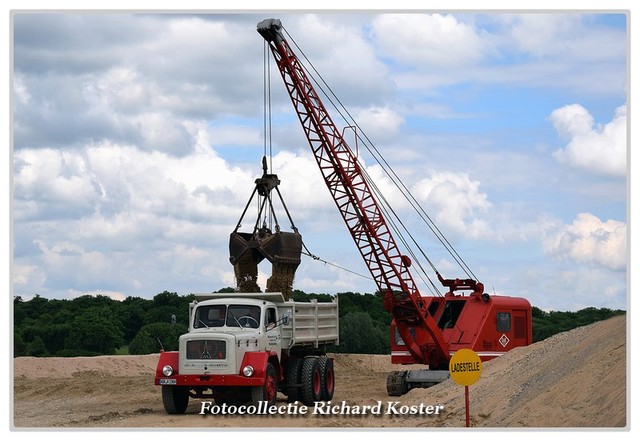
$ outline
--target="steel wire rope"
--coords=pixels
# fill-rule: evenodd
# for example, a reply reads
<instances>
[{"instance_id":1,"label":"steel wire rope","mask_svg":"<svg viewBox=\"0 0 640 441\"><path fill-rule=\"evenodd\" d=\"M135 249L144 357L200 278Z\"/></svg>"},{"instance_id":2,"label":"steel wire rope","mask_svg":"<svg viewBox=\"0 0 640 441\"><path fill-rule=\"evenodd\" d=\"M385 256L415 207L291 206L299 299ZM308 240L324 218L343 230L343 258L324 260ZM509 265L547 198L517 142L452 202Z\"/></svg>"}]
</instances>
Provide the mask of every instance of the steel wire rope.
<instances>
[{"instance_id":1,"label":"steel wire rope","mask_svg":"<svg viewBox=\"0 0 640 441\"><path fill-rule=\"evenodd\" d=\"M359 276L368 280L373 280L371 276L364 275L355 271L323 259L318 256L311 253L304 242L302 244L305 251L301 253L313 259L313 260L322 262L323 263L353 274Z\"/></svg>"},{"instance_id":2,"label":"steel wire rope","mask_svg":"<svg viewBox=\"0 0 640 441\"><path fill-rule=\"evenodd\" d=\"M436 295L440 295L437 288L422 266L413 249L405 238L400 228L396 224L393 219L395 218L402 228L411 239L415 246L420 250L422 255L436 273L437 271L435 266L420 246L404 224L391 205L384 196L366 170L363 163L356 157L363 175L368 184L373 190L381 204L378 204L380 209L383 213L386 221L417 264L421 271L418 275L424 284ZM320 83L307 69L307 72L319 87L321 91L344 120L346 119L328 94L322 87ZM302 54L305 59L310 65L320 79L331 92L334 98L339 102L340 101L309 60L304 53L294 41L293 43ZM429 283L424 280L425 276L428 279ZM340 103L343 109L345 107ZM383 164L380 165L384 168Z\"/></svg>"},{"instance_id":3,"label":"steel wire rope","mask_svg":"<svg viewBox=\"0 0 640 441\"><path fill-rule=\"evenodd\" d=\"M387 222L399 238L400 242L404 245L408 252L419 269L417 272L418 276L431 292L432 294L437 296L441 295L438 289L424 268L413 249L407 241L402 233L396 224L398 222L411 238L415 244L415 240L402 221L371 177L365 169L361 168L365 179L376 195L383 203L380 205L380 209L383 213ZM423 252L423 256L435 272L435 267L429 258Z\"/></svg>"},{"instance_id":4,"label":"steel wire rope","mask_svg":"<svg viewBox=\"0 0 640 441\"><path fill-rule=\"evenodd\" d=\"M263 150L264 157L269 157L269 171L273 170L272 126L271 97L271 81L270 60L271 52L269 48L269 44L265 41L263 48L263 129L265 136ZM374 280L369 276L367 276L332 262L323 259L318 256L311 253L304 242L302 244L305 251L301 253L310 257L314 260L364 278L370 280ZM260 195L258 195L258 214L260 211ZM296 229L293 224L292 228Z\"/></svg>"},{"instance_id":5,"label":"steel wire rope","mask_svg":"<svg viewBox=\"0 0 640 441\"><path fill-rule=\"evenodd\" d=\"M272 147L272 135L271 102L270 59L271 53L266 40L263 46L263 124L264 138L263 157L269 159L268 168L266 163L264 164L265 168L264 173L273 170ZM269 218L269 228L271 229L273 225L273 220L271 210L268 214ZM267 225L267 213L264 213L263 221L265 226ZM269 195L268 194L263 197L269 199ZM258 195L258 200L260 199L260 195Z\"/></svg>"},{"instance_id":6,"label":"steel wire rope","mask_svg":"<svg viewBox=\"0 0 640 441\"><path fill-rule=\"evenodd\" d=\"M371 141L365 134L363 139L357 132L356 135L363 143L365 147L405 198L438 240L448 252L461 269L470 277L477 279L473 272L428 214L424 210L404 183L391 167L379 151ZM316 84L324 95L347 124L352 124L359 129L361 133L364 133L355 120L311 62L285 28L284 31L288 37L300 52L308 64L320 80L316 79L307 68L308 75L313 78ZM405 229L424 258L430 261L420 246L415 240L409 231ZM335 104L331 96L339 103L340 107ZM324 84L330 94L321 86ZM343 109L348 118L342 113L341 108ZM434 266L431 267L437 272Z\"/></svg>"},{"instance_id":7,"label":"steel wire rope","mask_svg":"<svg viewBox=\"0 0 640 441\"><path fill-rule=\"evenodd\" d=\"M404 246L413 259L417 264L419 268L418 275L422 281L434 295L441 295L434 283L425 270L413 249L405 238L401 230L404 230L429 264L433 270L437 273L435 266L420 246L404 224L391 205L384 196L366 170L363 163L356 157L365 180L372 189L378 200L382 202L379 207L385 217L386 221ZM320 90L342 117L345 118L324 89L320 85ZM313 65L310 65L328 89L330 88L317 71ZM294 41L294 44L300 51L309 64L311 64L304 53ZM318 86L320 82L309 73L307 68L308 75L313 79ZM403 228L399 228L394 221L394 217ZM335 94L331 91L332 95L339 101Z\"/></svg>"}]
</instances>

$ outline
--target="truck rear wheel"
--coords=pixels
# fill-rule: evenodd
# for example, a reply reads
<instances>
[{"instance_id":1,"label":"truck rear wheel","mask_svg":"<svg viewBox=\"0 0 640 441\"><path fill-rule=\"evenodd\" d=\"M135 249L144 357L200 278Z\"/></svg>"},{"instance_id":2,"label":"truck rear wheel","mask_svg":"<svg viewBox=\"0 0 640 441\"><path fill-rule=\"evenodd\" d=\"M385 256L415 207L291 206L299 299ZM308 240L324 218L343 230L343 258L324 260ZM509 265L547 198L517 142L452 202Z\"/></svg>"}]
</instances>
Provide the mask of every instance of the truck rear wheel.
<instances>
[{"instance_id":1,"label":"truck rear wheel","mask_svg":"<svg viewBox=\"0 0 640 441\"><path fill-rule=\"evenodd\" d=\"M308 357L304 359L302 368L301 379L302 386L301 389L301 400L305 405L310 406L314 403L322 400L322 369L318 360L316 357Z\"/></svg>"},{"instance_id":2,"label":"truck rear wheel","mask_svg":"<svg viewBox=\"0 0 640 441\"><path fill-rule=\"evenodd\" d=\"M168 414L184 414L187 408L189 400L189 390L187 387L177 386L170 386L162 385L162 396L164 408Z\"/></svg>"},{"instance_id":3,"label":"truck rear wheel","mask_svg":"<svg viewBox=\"0 0 640 441\"><path fill-rule=\"evenodd\" d=\"M302 366L304 361L302 358L292 358L287 362L283 387L283 392L288 398L288 402L292 403L301 399L301 392L300 387Z\"/></svg>"},{"instance_id":4,"label":"truck rear wheel","mask_svg":"<svg viewBox=\"0 0 640 441\"><path fill-rule=\"evenodd\" d=\"M264 385L251 388L251 403L257 407L261 401L266 401L268 406L274 406L276 402L278 387L278 382L275 368L271 363L267 363L265 374L265 381Z\"/></svg>"},{"instance_id":5,"label":"truck rear wheel","mask_svg":"<svg viewBox=\"0 0 640 441\"><path fill-rule=\"evenodd\" d=\"M319 357L319 362L321 367L322 375L322 401L330 401L333 397L335 389L335 376L333 360L330 358L325 356Z\"/></svg>"}]
</instances>

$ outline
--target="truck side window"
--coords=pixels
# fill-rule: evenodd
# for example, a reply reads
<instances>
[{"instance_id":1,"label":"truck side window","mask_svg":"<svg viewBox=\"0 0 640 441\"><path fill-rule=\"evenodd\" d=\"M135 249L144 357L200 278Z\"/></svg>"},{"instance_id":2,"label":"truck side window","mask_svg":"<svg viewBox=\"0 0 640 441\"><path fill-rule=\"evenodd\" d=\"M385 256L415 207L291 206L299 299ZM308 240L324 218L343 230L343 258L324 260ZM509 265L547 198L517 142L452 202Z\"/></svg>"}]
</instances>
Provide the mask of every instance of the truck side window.
<instances>
[{"instance_id":1,"label":"truck side window","mask_svg":"<svg viewBox=\"0 0 640 441\"><path fill-rule=\"evenodd\" d=\"M511 331L511 317L510 313L502 312L498 312L496 318L496 330L499 332L507 332Z\"/></svg>"},{"instance_id":2,"label":"truck side window","mask_svg":"<svg viewBox=\"0 0 640 441\"><path fill-rule=\"evenodd\" d=\"M266 318L266 322L265 324L268 330L273 328L275 326L276 320L276 312L275 308L269 308L267 309Z\"/></svg>"}]
</instances>

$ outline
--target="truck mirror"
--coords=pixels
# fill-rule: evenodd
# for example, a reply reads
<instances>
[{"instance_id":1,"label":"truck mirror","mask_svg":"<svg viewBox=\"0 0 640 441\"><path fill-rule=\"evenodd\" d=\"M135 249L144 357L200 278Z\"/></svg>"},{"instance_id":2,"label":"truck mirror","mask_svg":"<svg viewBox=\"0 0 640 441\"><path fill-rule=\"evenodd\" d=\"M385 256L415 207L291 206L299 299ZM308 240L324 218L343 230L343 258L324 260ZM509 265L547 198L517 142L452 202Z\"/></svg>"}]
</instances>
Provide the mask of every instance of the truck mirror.
<instances>
[{"instance_id":1,"label":"truck mirror","mask_svg":"<svg viewBox=\"0 0 640 441\"><path fill-rule=\"evenodd\" d=\"M289 324L289 317L286 313L282 318L282 324L287 325Z\"/></svg>"}]
</instances>

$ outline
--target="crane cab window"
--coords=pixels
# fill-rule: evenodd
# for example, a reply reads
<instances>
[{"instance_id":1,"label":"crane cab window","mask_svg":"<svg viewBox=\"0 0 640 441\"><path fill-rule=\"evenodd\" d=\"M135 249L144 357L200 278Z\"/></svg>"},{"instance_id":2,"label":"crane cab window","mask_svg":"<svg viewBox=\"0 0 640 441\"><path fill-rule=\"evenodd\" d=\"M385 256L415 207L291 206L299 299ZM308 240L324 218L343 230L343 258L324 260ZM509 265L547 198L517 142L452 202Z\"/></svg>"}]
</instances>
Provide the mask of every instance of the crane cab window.
<instances>
[{"instance_id":1,"label":"crane cab window","mask_svg":"<svg viewBox=\"0 0 640 441\"><path fill-rule=\"evenodd\" d=\"M454 327L459 317L466 302L464 301L447 301L444 308L439 320L438 325L440 329L446 329Z\"/></svg>"},{"instance_id":2,"label":"crane cab window","mask_svg":"<svg viewBox=\"0 0 640 441\"><path fill-rule=\"evenodd\" d=\"M507 332L511 331L511 314L507 312L498 312L496 316L496 330L499 332Z\"/></svg>"},{"instance_id":3,"label":"crane cab window","mask_svg":"<svg viewBox=\"0 0 640 441\"><path fill-rule=\"evenodd\" d=\"M399 346L406 346L405 342L404 341L400 335L398 330L399 329L395 328L395 344ZM409 331L411 336L415 341L415 328L409 328Z\"/></svg>"},{"instance_id":4,"label":"crane cab window","mask_svg":"<svg viewBox=\"0 0 640 441\"><path fill-rule=\"evenodd\" d=\"M435 318L439 309L440 304L439 303L439 302L434 300L434 301L431 302L428 307L428 311L430 316Z\"/></svg>"}]
</instances>

